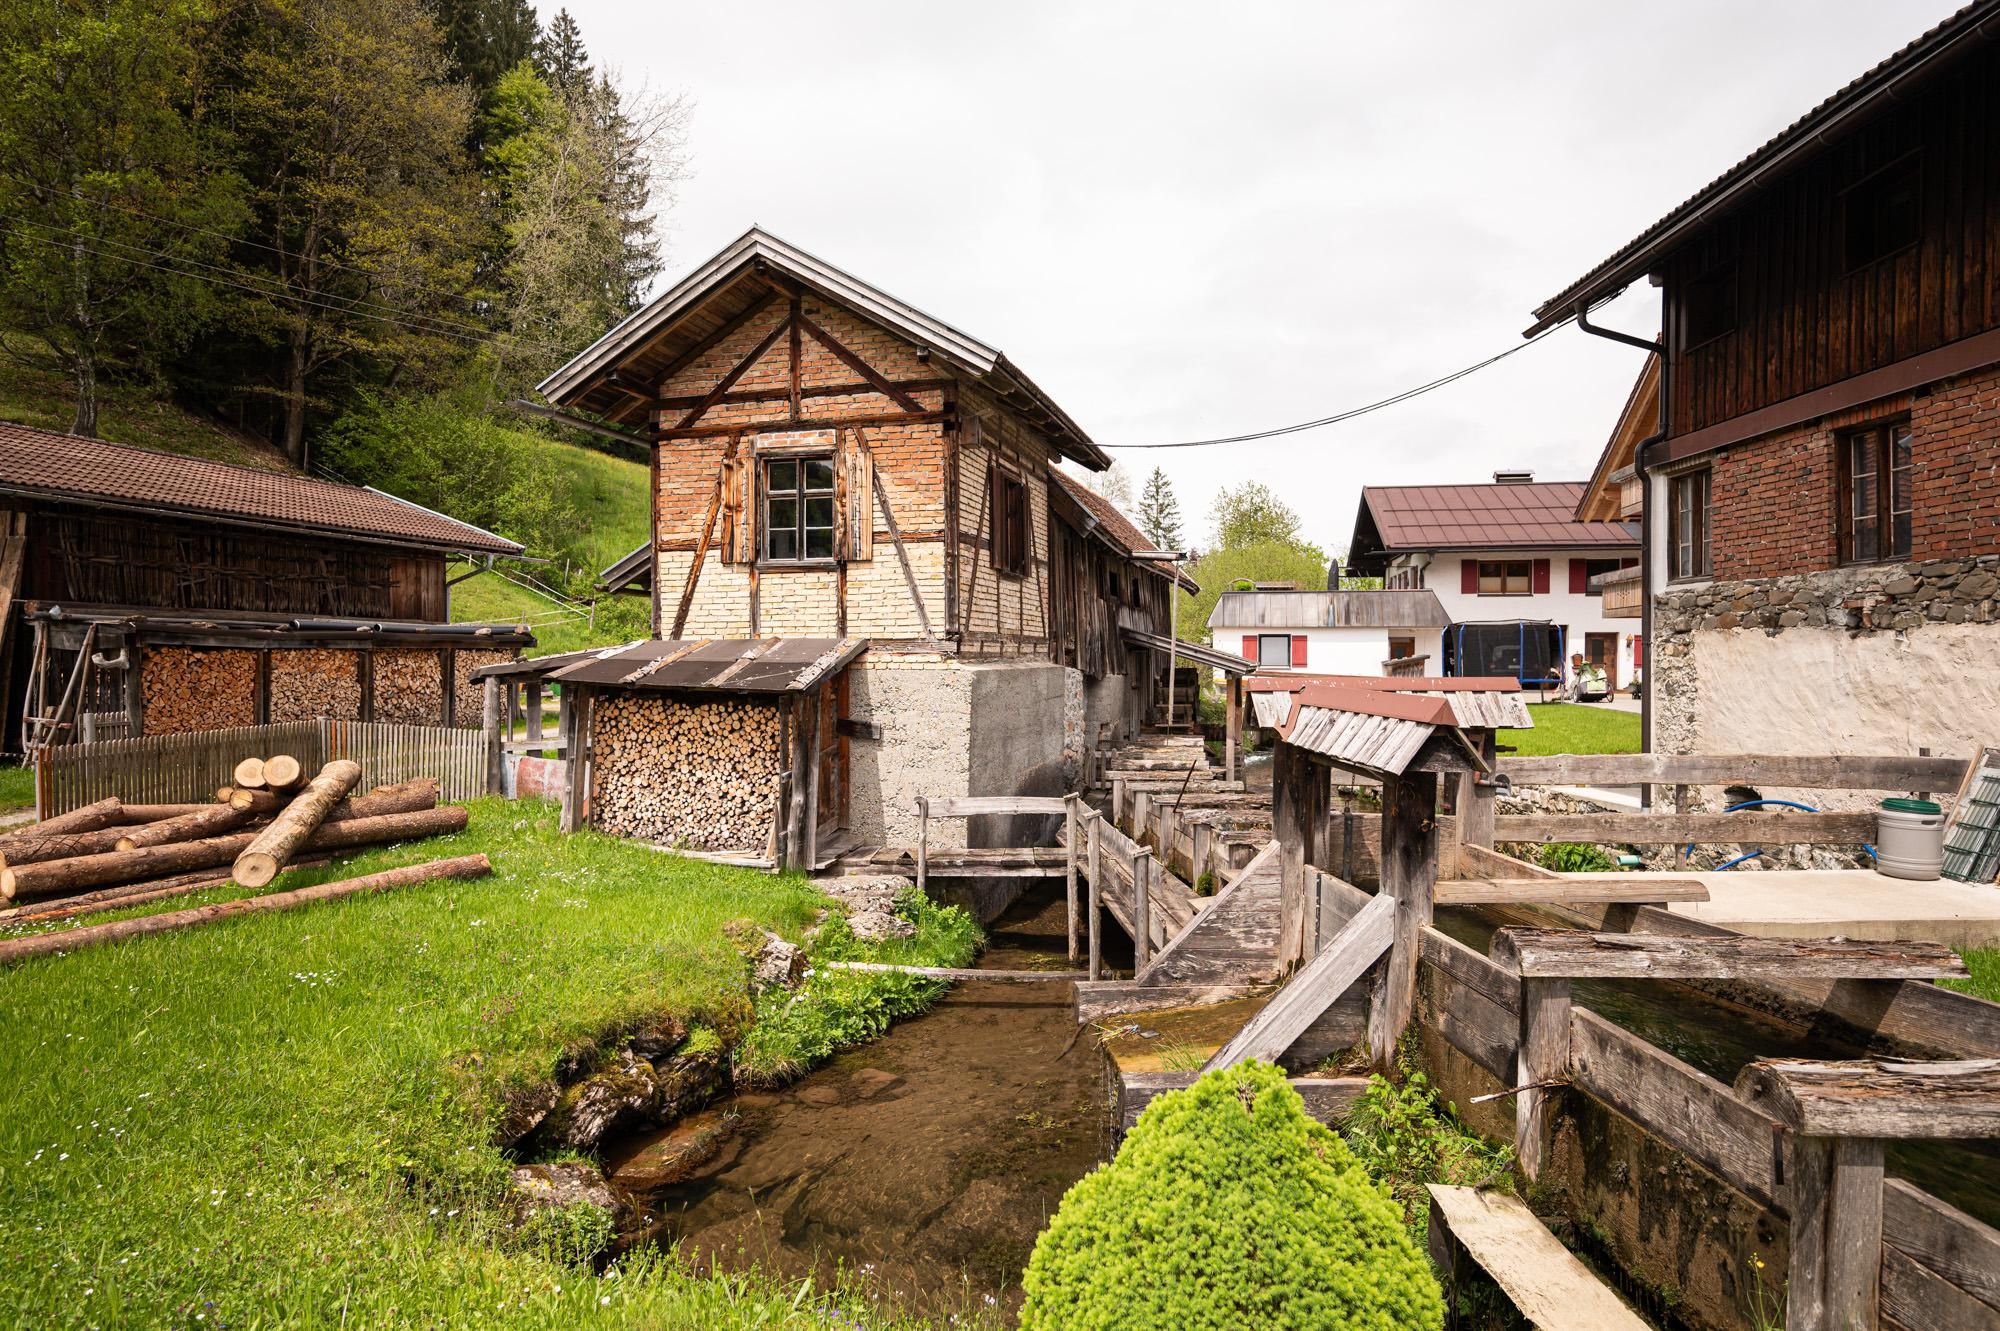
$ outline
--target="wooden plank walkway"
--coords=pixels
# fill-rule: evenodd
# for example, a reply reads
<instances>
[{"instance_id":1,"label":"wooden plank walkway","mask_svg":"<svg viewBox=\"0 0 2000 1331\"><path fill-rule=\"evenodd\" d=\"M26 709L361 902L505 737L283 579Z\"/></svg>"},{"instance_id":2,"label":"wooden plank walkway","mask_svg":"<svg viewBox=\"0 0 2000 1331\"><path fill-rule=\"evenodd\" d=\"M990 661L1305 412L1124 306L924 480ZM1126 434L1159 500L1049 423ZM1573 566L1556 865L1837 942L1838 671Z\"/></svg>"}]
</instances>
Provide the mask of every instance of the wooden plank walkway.
<instances>
[{"instance_id":1,"label":"wooden plank walkway","mask_svg":"<svg viewBox=\"0 0 2000 1331\"><path fill-rule=\"evenodd\" d=\"M1450 1244L1454 1240L1489 1274L1537 1331L1648 1331L1648 1325L1563 1245L1517 1196L1471 1188L1432 1184L1431 1246L1440 1266L1449 1272L1454 1266Z\"/></svg>"}]
</instances>

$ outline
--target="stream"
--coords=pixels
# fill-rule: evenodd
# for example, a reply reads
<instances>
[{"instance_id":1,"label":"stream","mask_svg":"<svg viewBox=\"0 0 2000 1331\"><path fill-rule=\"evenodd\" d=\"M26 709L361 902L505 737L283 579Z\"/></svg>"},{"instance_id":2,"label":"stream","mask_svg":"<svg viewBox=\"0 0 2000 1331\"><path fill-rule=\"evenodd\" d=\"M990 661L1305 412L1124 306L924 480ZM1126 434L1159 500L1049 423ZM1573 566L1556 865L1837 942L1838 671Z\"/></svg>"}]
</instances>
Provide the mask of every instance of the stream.
<instances>
[{"instance_id":1,"label":"stream","mask_svg":"<svg viewBox=\"0 0 2000 1331\"><path fill-rule=\"evenodd\" d=\"M958 984L925 1015L897 1024L882 1039L834 1059L779 1094L738 1094L709 1121L728 1134L714 1159L688 1179L635 1197L650 1216L646 1241L676 1244L702 1268L749 1269L829 1284L845 1275L886 1302L924 1317L1011 1318L1021 1302L1020 1278L1038 1235L1069 1186L1100 1161L1105 1139L1102 1057L1089 1035L1078 1039L1068 985L970 981ZM1063 885L1034 886L990 927L981 969L1066 969ZM615 1183L630 1164L682 1127L628 1141L608 1164Z\"/></svg>"}]
</instances>

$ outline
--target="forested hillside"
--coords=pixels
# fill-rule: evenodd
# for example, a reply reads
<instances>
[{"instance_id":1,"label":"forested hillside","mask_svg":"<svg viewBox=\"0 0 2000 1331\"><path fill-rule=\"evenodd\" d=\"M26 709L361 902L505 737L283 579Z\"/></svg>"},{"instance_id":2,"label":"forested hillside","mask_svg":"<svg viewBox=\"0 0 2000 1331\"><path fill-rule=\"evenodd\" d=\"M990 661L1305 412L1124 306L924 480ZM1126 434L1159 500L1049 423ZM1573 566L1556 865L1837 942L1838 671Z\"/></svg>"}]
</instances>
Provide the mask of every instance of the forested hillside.
<instances>
[{"instance_id":1,"label":"forested hillside","mask_svg":"<svg viewBox=\"0 0 2000 1331\"><path fill-rule=\"evenodd\" d=\"M641 302L662 264L655 220L680 171L682 108L675 100L630 92L594 66L583 33L565 10L542 23L525 0L20 0L0 27L0 418L374 486L520 540L541 563L523 570L570 597L587 595L591 576L645 536L644 469L508 410L506 405Z\"/></svg>"}]
</instances>

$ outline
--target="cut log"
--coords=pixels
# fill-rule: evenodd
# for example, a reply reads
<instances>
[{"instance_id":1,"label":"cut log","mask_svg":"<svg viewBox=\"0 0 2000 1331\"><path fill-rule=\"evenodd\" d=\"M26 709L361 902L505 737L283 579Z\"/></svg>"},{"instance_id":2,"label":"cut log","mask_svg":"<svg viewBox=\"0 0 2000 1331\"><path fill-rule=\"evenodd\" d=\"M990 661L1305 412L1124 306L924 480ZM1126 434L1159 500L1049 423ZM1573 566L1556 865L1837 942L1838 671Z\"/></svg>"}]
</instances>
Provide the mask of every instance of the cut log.
<instances>
[{"instance_id":1,"label":"cut log","mask_svg":"<svg viewBox=\"0 0 2000 1331\"><path fill-rule=\"evenodd\" d=\"M297 758L288 754L276 754L264 759L263 772L266 787L274 791L284 791L300 784L304 777L304 767Z\"/></svg>"},{"instance_id":2,"label":"cut log","mask_svg":"<svg viewBox=\"0 0 2000 1331\"><path fill-rule=\"evenodd\" d=\"M108 798L19 829L0 837L0 844L24 837L36 837L98 830L122 821L122 805L118 799Z\"/></svg>"},{"instance_id":3,"label":"cut log","mask_svg":"<svg viewBox=\"0 0 2000 1331\"><path fill-rule=\"evenodd\" d=\"M114 850L130 830L127 826L120 825L91 831L43 836L0 839L0 868L66 859Z\"/></svg>"},{"instance_id":4,"label":"cut log","mask_svg":"<svg viewBox=\"0 0 2000 1331\"><path fill-rule=\"evenodd\" d=\"M350 760L337 760L327 763L297 798L293 799L236 859L232 872L233 879L243 887L258 888L269 885L303 841L325 820L327 814L360 781L360 765Z\"/></svg>"},{"instance_id":5,"label":"cut log","mask_svg":"<svg viewBox=\"0 0 2000 1331\"><path fill-rule=\"evenodd\" d=\"M116 841L115 849L125 851L150 846L194 840L224 833L251 821L253 811L228 804L216 804L183 816L150 823L128 831Z\"/></svg>"},{"instance_id":6,"label":"cut log","mask_svg":"<svg viewBox=\"0 0 2000 1331\"><path fill-rule=\"evenodd\" d=\"M364 795L353 795L336 805L322 822L328 824L386 815L432 809L438 805L439 783L435 778L423 778L393 785L379 786Z\"/></svg>"},{"instance_id":7,"label":"cut log","mask_svg":"<svg viewBox=\"0 0 2000 1331\"><path fill-rule=\"evenodd\" d=\"M144 824L187 815L213 807L210 803L140 804L122 803L121 810L123 821L127 824ZM219 795L217 802L222 802Z\"/></svg>"},{"instance_id":8,"label":"cut log","mask_svg":"<svg viewBox=\"0 0 2000 1331\"><path fill-rule=\"evenodd\" d=\"M481 878L492 871L484 853L382 871L376 874L279 893L234 900L184 910L10 940L0 941L0 965L34 956L68 952L121 939L194 927L239 915L284 910L316 902L447 878Z\"/></svg>"},{"instance_id":9,"label":"cut log","mask_svg":"<svg viewBox=\"0 0 2000 1331\"><path fill-rule=\"evenodd\" d=\"M238 788L261 789L266 786L263 758L251 757L240 760L233 770L232 779Z\"/></svg>"},{"instance_id":10,"label":"cut log","mask_svg":"<svg viewBox=\"0 0 2000 1331\"><path fill-rule=\"evenodd\" d=\"M27 904L0 910L0 926L18 925L66 918L128 907L214 888L235 886L227 876L218 876L212 868L169 877L127 884L54 900ZM294 861L293 869L322 867L331 862L324 858Z\"/></svg>"},{"instance_id":11,"label":"cut log","mask_svg":"<svg viewBox=\"0 0 2000 1331\"><path fill-rule=\"evenodd\" d=\"M8 900L30 900L119 883L230 864L261 834L247 831L216 837L4 869L0 869L0 896ZM338 850L458 832L467 825L467 810L461 806L446 807L331 823L318 828L303 844L307 850Z\"/></svg>"}]
</instances>

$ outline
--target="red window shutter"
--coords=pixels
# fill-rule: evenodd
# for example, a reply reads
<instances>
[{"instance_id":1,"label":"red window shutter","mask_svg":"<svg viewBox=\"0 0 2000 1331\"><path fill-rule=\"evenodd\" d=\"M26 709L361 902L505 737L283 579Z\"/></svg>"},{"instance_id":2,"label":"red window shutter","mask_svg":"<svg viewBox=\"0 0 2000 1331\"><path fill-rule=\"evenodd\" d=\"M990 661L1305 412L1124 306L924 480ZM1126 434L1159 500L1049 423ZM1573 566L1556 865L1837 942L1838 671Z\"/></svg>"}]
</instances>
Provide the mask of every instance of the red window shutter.
<instances>
[{"instance_id":1,"label":"red window shutter","mask_svg":"<svg viewBox=\"0 0 2000 1331\"><path fill-rule=\"evenodd\" d=\"M1461 593L1470 595L1477 594L1479 590L1479 577L1477 560L1466 559L1461 562Z\"/></svg>"},{"instance_id":2,"label":"red window shutter","mask_svg":"<svg viewBox=\"0 0 2000 1331\"><path fill-rule=\"evenodd\" d=\"M1258 639L1255 635L1242 635L1242 656L1253 663L1259 660Z\"/></svg>"},{"instance_id":3,"label":"red window shutter","mask_svg":"<svg viewBox=\"0 0 2000 1331\"><path fill-rule=\"evenodd\" d=\"M1587 592L1587 564L1585 560L1573 558L1568 560L1569 580L1569 593L1574 594L1583 594Z\"/></svg>"},{"instance_id":4,"label":"red window shutter","mask_svg":"<svg viewBox=\"0 0 2000 1331\"><path fill-rule=\"evenodd\" d=\"M1546 559L1535 559L1533 563L1532 578L1532 589L1535 594L1547 594L1550 590L1550 561Z\"/></svg>"},{"instance_id":5,"label":"red window shutter","mask_svg":"<svg viewBox=\"0 0 2000 1331\"><path fill-rule=\"evenodd\" d=\"M1294 668L1304 668L1307 664L1308 639L1303 635L1293 635L1291 639L1291 663Z\"/></svg>"}]
</instances>

